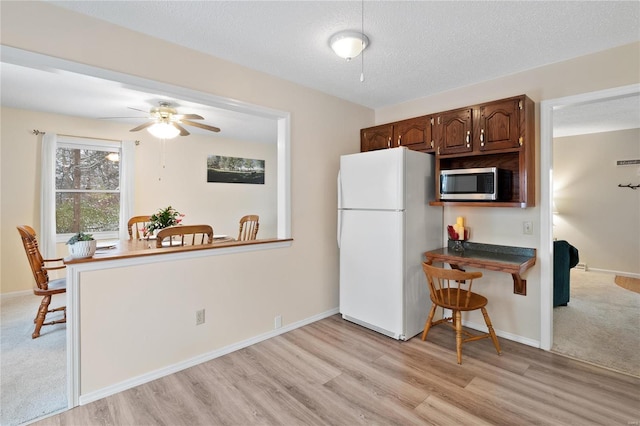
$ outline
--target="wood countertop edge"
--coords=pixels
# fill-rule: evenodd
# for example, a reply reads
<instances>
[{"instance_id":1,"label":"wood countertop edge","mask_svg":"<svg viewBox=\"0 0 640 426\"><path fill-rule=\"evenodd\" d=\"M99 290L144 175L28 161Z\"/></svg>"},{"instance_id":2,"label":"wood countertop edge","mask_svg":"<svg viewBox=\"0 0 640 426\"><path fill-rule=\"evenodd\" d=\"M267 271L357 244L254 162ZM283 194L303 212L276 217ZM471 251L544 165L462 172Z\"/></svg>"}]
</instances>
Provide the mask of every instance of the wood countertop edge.
<instances>
[{"instance_id":1,"label":"wood countertop edge","mask_svg":"<svg viewBox=\"0 0 640 426\"><path fill-rule=\"evenodd\" d=\"M75 259L69 256L63 259L66 265L71 265L126 259L160 255L190 252L194 251L213 250L233 247L237 247L294 241L291 237L284 239L270 239L246 241L232 241L201 245L190 246L168 247L159 248L153 247L145 249L111 254L106 250L104 255L95 255L89 258Z\"/></svg>"}]
</instances>

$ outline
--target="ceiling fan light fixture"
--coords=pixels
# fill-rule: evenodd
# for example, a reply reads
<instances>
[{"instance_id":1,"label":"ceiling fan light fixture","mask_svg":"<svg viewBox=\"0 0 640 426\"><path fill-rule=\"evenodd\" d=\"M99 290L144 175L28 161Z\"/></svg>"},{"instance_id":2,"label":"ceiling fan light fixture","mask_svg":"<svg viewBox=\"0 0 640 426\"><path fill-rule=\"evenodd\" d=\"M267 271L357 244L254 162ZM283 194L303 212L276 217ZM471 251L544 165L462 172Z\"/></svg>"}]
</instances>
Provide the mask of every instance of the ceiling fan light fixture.
<instances>
[{"instance_id":1,"label":"ceiling fan light fixture","mask_svg":"<svg viewBox=\"0 0 640 426\"><path fill-rule=\"evenodd\" d=\"M158 122L147 128L148 132L154 136L161 139L171 139L176 137L180 134L180 130L171 124L162 120L161 122Z\"/></svg>"},{"instance_id":2,"label":"ceiling fan light fixture","mask_svg":"<svg viewBox=\"0 0 640 426\"><path fill-rule=\"evenodd\" d=\"M365 34L355 31L342 31L332 36L329 41L329 45L338 56L348 61L357 56L369 45L369 39Z\"/></svg>"}]
</instances>

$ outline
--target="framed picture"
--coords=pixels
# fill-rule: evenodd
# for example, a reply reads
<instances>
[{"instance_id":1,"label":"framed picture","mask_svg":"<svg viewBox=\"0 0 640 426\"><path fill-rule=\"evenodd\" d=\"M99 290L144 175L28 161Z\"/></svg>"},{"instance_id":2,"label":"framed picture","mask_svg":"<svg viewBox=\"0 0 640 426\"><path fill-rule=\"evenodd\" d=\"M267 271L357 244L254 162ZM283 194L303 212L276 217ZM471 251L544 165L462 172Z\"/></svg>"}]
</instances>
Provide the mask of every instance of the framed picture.
<instances>
[{"instance_id":1,"label":"framed picture","mask_svg":"<svg viewBox=\"0 0 640 426\"><path fill-rule=\"evenodd\" d=\"M234 183L264 184L265 170L265 161L263 160L213 155L209 155L207 159L207 182Z\"/></svg>"}]
</instances>

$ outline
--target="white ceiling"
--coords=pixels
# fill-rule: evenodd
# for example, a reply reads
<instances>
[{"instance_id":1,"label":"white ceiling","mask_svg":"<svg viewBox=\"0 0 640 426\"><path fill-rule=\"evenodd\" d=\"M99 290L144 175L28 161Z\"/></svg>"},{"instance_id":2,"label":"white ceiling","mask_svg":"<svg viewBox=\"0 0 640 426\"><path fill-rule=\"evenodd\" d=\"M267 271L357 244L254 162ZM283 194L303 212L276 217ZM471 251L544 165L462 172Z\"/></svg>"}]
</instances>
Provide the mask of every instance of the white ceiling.
<instances>
[{"instance_id":1,"label":"white ceiling","mask_svg":"<svg viewBox=\"0 0 640 426\"><path fill-rule=\"evenodd\" d=\"M384 107L599 51L640 40L640 2L636 1L367 1L196 1L51 1L50 3L221 58L372 108ZM85 104L83 114L95 117L128 115L127 106L147 110L158 98L151 95L128 96L112 103L120 109L107 111L112 90L100 91L95 81L90 84L100 102L91 102L93 106L104 105L100 112ZM364 55L348 62L335 56L328 45L329 37L340 30L359 30L363 26L371 42ZM628 100L608 105L608 111L621 107L637 123L640 116L637 100ZM24 73L12 73L2 66L2 105L14 96L8 92L7 78L16 78ZM230 129L218 116L202 114L207 124ZM51 93L53 99L61 99L54 92L39 88L37 98L42 100L44 93ZM65 103L73 104L70 92L65 92ZM572 115L574 121L583 119L583 111ZM360 73L364 65L365 81L360 83ZM27 86L17 97L24 97Z\"/></svg>"}]
</instances>

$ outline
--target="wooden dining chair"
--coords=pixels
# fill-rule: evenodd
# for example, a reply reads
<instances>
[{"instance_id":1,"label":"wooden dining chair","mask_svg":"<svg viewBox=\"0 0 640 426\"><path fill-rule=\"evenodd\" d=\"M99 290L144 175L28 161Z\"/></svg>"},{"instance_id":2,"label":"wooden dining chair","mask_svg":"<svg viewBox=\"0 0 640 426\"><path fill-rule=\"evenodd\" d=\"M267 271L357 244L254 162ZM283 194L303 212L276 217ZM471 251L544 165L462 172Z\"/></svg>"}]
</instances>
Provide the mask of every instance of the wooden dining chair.
<instances>
[{"instance_id":1,"label":"wooden dining chair","mask_svg":"<svg viewBox=\"0 0 640 426\"><path fill-rule=\"evenodd\" d=\"M157 234L156 245L158 248L163 247L163 241L167 239L169 247L176 246L212 244L213 240L213 228L209 225L179 225L161 229Z\"/></svg>"},{"instance_id":2,"label":"wooden dining chair","mask_svg":"<svg viewBox=\"0 0 640 426\"><path fill-rule=\"evenodd\" d=\"M49 281L48 271L64 269L65 265L52 266L50 267L44 265L56 262L62 262L63 258L51 259L43 259L39 249L34 229L27 225L17 226L35 280L35 285L33 291L35 295L43 297L34 320L35 328L31 338L36 338L40 336L40 330L43 325L49 325L61 323L66 323L66 306L50 309L49 308L53 294L66 293L66 278L62 278ZM63 311L64 318L45 322L47 313Z\"/></svg>"},{"instance_id":3,"label":"wooden dining chair","mask_svg":"<svg viewBox=\"0 0 640 426\"><path fill-rule=\"evenodd\" d=\"M144 236L144 230L150 221L150 215L143 215L131 217L128 221L127 228L130 240L134 238L139 239Z\"/></svg>"},{"instance_id":4,"label":"wooden dining chair","mask_svg":"<svg viewBox=\"0 0 640 426\"><path fill-rule=\"evenodd\" d=\"M239 232L237 240L240 241L255 240L259 229L259 215L245 215L240 219L239 226Z\"/></svg>"},{"instance_id":5,"label":"wooden dining chair","mask_svg":"<svg viewBox=\"0 0 640 426\"><path fill-rule=\"evenodd\" d=\"M467 272L455 269L446 269L433 266L423 261L423 268L429 287L432 306L422 334L422 338L424 342L431 327L438 324L447 323L455 329L456 335L457 364L462 364L462 344L468 342L490 337L499 355L501 354L500 345L485 307L488 302L487 298L471 291L474 279L482 277L482 272ZM489 333L472 334L462 329L461 312L469 311L481 309ZM452 311L452 317L447 317L433 322L435 311L438 306Z\"/></svg>"}]
</instances>

